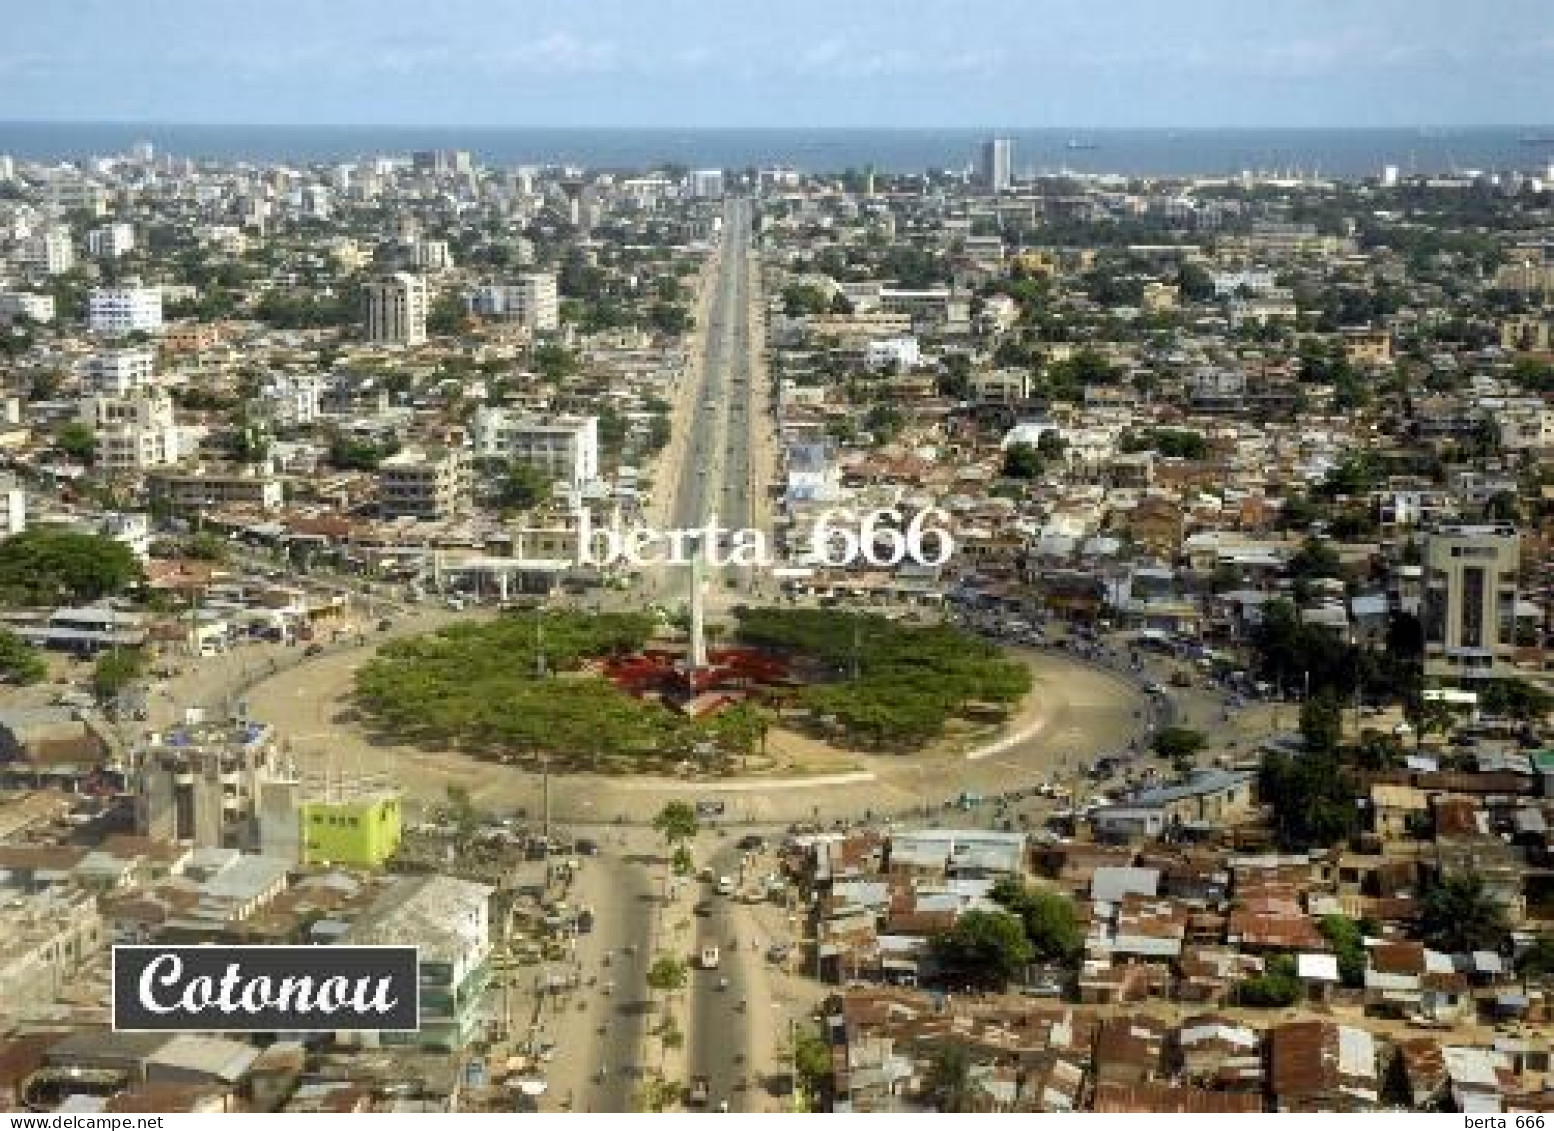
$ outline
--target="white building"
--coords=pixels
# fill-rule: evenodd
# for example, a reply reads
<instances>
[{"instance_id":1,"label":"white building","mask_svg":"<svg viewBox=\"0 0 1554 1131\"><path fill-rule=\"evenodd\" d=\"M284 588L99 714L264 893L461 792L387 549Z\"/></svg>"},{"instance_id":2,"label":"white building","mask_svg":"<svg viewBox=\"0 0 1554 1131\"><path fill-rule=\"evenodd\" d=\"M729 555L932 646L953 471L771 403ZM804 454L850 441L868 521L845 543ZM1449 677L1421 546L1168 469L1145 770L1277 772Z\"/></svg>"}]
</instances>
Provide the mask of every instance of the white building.
<instances>
[{"instance_id":1,"label":"white building","mask_svg":"<svg viewBox=\"0 0 1554 1131\"><path fill-rule=\"evenodd\" d=\"M542 418L515 415L505 409L482 407L475 412L471 428L476 458L517 460L530 464L554 476L575 490L597 479L599 470L598 422L595 416Z\"/></svg>"},{"instance_id":2,"label":"white building","mask_svg":"<svg viewBox=\"0 0 1554 1131\"><path fill-rule=\"evenodd\" d=\"M330 217L332 206L332 192L327 186L317 185L309 185L301 189L299 201L299 211L302 216L309 219L326 220Z\"/></svg>"},{"instance_id":3,"label":"white building","mask_svg":"<svg viewBox=\"0 0 1554 1131\"><path fill-rule=\"evenodd\" d=\"M91 230L87 236L88 253L95 258L117 258L127 254L135 248L135 231L130 223L116 222Z\"/></svg>"},{"instance_id":4,"label":"white building","mask_svg":"<svg viewBox=\"0 0 1554 1131\"><path fill-rule=\"evenodd\" d=\"M24 317L35 323L43 324L52 322L55 317L55 301L52 295L42 295L16 291L0 292L0 324L7 324L19 317Z\"/></svg>"},{"instance_id":5,"label":"white building","mask_svg":"<svg viewBox=\"0 0 1554 1131\"><path fill-rule=\"evenodd\" d=\"M871 340L865 351L865 365L872 370L881 370L894 366L903 373L920 364L921 356L918 340L913 336Z\"/></svg>"},{"instance_id":6,"label":"white building","mask_svg":"<svg viewBox=\"0 0 1554 1131\"><path fill-rule=\"evenodd\" d=\"M414 265L418 270L434 272L446 271L452 268L453 260L447 242L442 240L420 239L413 246L412 256Z\"/></svg>"},{"instance_id":7,"label":"white building","mask_svg":"<svg viewBox=\"0 0 1554 1131\"><path fill-rule=\"evenodd\" d=\"M426 281L420 276L407 273L396 273L373 281L366 286L366 336L372 342L417 345L426 342L426 324L429 302Z\"/></svg>"},{"instance_id":8,"label":"white building","mask_svg":"<svg viewBox=\"0 0 1554 1131\"><path fill-rule=\"evenodd\" d=\"M63 274L71 270L75 263L75 254L68 227L56 226L48 227L25 242L20 249L19 261L41 270L49 276Z\"/></svg>"},{"instance_id":9,"label":"white building","mask_svg":"<svg viewBox=\"0 0 1554 1131\"><path fill-rule=\"evenodd\" d=\"M326 381L318 374L307 373L303 374L274 374L262 390L262 397L270 420L279 426L306 426L317 422L321 415L321 401Z\"/></svg>"},{"instance_id":10,"label":"white building","mask_svg":"<svg viewBox=\"0 0 1554 1131\"><path fill-rule=\"evenodd\" d=\"M13 480L0 481L0 538L7 538L23 532L26 528L26 498L25 491L21 485Z\"/></svg>"},{"instance_id":11,"label":"white building","mask_svg":"<svg viewBox=\"0 0 1554 1131\"><path fill-rule=\"evenodd\" d=\"M995 137L983 142L978 172L980 183L993 192L1005 192L1011 188L1013 180L1013 140Z\"/></svg>"},{"instance_id":12,"label":"white building","mask_svg":"<svg viewBox=\"0 0 1554 1131\"><path fill-rule=\"evenodd\" d=\"M124 397L95 395L82 398L79 421L94 432L96 440L96 459L98 467L109 474L128 474L175 463L182 457L180 432L175 423L174 410L170 397L161 390L141 390Z\"/></svg>"},{"instance_id":13,"label":"white building","mask_svg":"<svg viewBox=\"0 0 1554 1131\"><path fill-rule=\"evenodd\" d=\"M154 381L156 356L155 349L143 346L102 351L87 358L81 364L81 376L83 385L88 391L114 397L122 397L137 389L148 387Z\"/></svg>"},{"instance_id":14,"label":"white building","mask_svg":"<svg viewBox=\"0 0 1554 1131\"><path fill-rule=\"evenodd\" d=\"M1277 285L1275 273L1267 270L1249 269L1237 271L1217 272L1210 275L1217 297L1224 297L1241 293L1265 294L1274 290Z\"/></svg>"},{"instance_id":15,"label":"white building","mask_svg":"<svg viewBox=\"0 0 1554 1131\"><path fill-rule=\"evenodd\" d=\"M718 169L693 170L689 175L689 188L692 197L703 199L714 199L724 195L724 179L722 170Z\"/></svg>"},{"instance_id":16,"label":"white building","mask_svg":"<svg viewBox=\"0 0 1554 1131\"><path fill-rule=\"evenodd\" d=\"M156 333L163 327L162 292L160 288L140 286L137 282L125 286L94 288L88 295L88 325L91 332L108 335L121 335L137 332Z\"/></svg>"},{"instance_id":17,"label":"white building","mask_svg":"<svg viewBox=\"0 0 1554 1131\"><path fill-rule=\"evenodd\" d=\"M411 517L431 521L443 520L467 510L471 499L471 471L467 453L459 447L427 451L408 449L383 460L378 469L378 502L380 515L385 518Z\"/></svg>"},{"instance_id":18,"label":"white building","mask_svg":"<svg viewBox=\"0 0 1554 1131\"><path fill-rule=\"evenodd\" d=\"M472 312L482 317L513 321L536 331L555 331L559 326L559 293L555 273L536 272L523 275L513 284L484 285L473 291L468 302Z\"/></svg>"}]
</instances>

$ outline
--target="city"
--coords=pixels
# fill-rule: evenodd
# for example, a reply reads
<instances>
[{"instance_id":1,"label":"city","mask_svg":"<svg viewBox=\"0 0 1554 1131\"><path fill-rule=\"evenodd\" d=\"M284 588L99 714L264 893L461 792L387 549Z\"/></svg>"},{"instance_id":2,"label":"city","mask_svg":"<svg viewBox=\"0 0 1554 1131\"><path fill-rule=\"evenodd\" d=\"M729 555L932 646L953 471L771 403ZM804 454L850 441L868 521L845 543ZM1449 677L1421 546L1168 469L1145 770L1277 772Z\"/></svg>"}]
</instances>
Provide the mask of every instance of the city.
<instances>
[{"instance_id":1,"label":"city","mask_svg":"<svg viewBox=\"0 0 1554 1131\"><path fill-rule=\"evenodd\" d=\"M197 156L138 139L118 152L0 156L0 1111L41 1113L868 1112L1552 1112L1554 1094L1554 149L1534 130L1502 142L1498 164L1421 169L1388 151L1354 174L1293 167L1135 173L1105 130L1078 131L1038 156L1015 130L987 130L941 165L507 161L461 146L286 160ZM205 980L178 999L209 1028L125 1025L119 964L131 956L267 948L331 972L377 948L409 954L413 1026L228 1025L216 1016L310 1000L312 980ZM390 1010L389 980L351 966L353 995Z\"/></svg>"}]
</instances>

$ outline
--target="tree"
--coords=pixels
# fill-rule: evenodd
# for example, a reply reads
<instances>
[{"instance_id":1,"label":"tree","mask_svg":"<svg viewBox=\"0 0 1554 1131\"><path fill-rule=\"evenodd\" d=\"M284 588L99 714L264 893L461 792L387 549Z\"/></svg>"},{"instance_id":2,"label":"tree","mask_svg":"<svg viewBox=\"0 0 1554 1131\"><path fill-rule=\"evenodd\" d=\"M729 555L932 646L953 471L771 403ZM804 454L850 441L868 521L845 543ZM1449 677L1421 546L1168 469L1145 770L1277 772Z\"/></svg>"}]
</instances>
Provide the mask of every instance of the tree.
<instances>
[{"instance_id":1,"label":"tree","mask_svg":"<svg viewBox=\"0 0 1554 1131\"><path fill-rule=\"evenodd\" d=\"M86 425L78 421L74 421L63 424L54 434L54 445L63 453L89 465L95 461L96 439L94 432Z\"/></svg>"},{"instance_id":2,"label":"tree","mask_svg":"<svg viewBox=\"0 0 1554 1131\"><path fill-rule=\"evenodd\" d=\"M650 989L667 994L677 992L685 988L688 981L688 968L683 960L667 954L659 954L646 972L646 983Z\"/></svg>"},{"instance_id":3,"label":"tree","mask_svg":"<svg viewBox=\"0 0 1554 1131\"><path fill-rule=\"evenodd\" d=\"M1085 935L1073 902L1061 893L1027 885L1015 877L1007 876L996 882L990 893L992 899L1021 920L1035 957L1045 961L1072 961L1082 952Z\"/></svg>"},{"instance_id":4,"label":"tree","mask_svg":"<svg viewBox=\"0 0 1554 1131\"><path fill-rule=\"evenodd\" d=\"M554 479L542 469L525 461L515 460L508 467L502 480L500 497L503 504L521 510L530 510L550 497Z\"/></svg>"},{"instance_id":5,"label":"tree","mask_svg":"<svg viewBox=\"0 0 1554 1131\"><path fill-rule=\"evenodd\" d=\"M1331 946L1337 958L1338 970L1342 986L1353 988L1363 987L1366 967L1366 954L1363 929L1358 922L1341 914L1328 914L1319 920L1318 927Z\"/></svg>"},{"instance_id":6,"label":"tree","mask_svg":"<svg viewBox=\"0 0 1554 1131\"><path fill-rule=\"evenodd\" d=\"M1452 953L1502 950L1509 937L1509 926L1504 908L1487 888L1481 875L1470 871L1442 875L1425 887L1421 901L1421 930L1426 941L1439 949Z\"/></svg>"},{"instance_id":7,"label":"tree","mask_svg":"<svg viewBox=\"0 0 1554 1131\"><path fill-rule=\"evenodd\" d=\"M1152 744L1154 751L1163 758L1175 761L1181 761L1193 758L1206 745L1207 739L1201 732L1185 727L1173 726L1162 729L1156 736Z\"/></svg>"},{"instance_id":8,"label":"tree","mask_svg":"<svg viewBox=\"0 0 1554 1131\"><path fill-rule=\"evenodd\" d=\"M946 969L969 981L1001 987L1017 975L1033 958L1034 950L1026 935L1024 924L1019 918L1005 911L970 910L961 915L950 930L935 936L932 941L933 952Z\"/></svg>"},{"instance_id":9,"label":"tree","mask_svg":"<svg viewBox=\"0 0 1554 1131\"><path fill-rule=\"evenodd\" d=\"M42 681L48 674L47 663L42 654L8 629L0 628L0 676L18 685L28 685Z\"/></svg>"},{"instance_id":10,"label":"tree","mask_svg":"<svg viewBox=\"0 0 1554 1131\"><path fill-rule=\"evenodd\" d=\"M1246 1006L1268 1008L1285 1007L1295 1004L1301 997L1302 985L1298 977L1295 959L1289 955L1275 954L1266 959L1263 973L1243 980L1237 987L1235 995L1238 1003Z\"/></svg>"},{"instance_id":11,"label":"tree","mask_svg":"<svg viewBox=\"0 0 1554 1131\"><path fill-rule=\"evenodd\" d=\"M1005 449L1002 470L1002 474L1008 478L1030 480L1038 477L1044 472L1044 463L1037 447L1029 443L1021 441L1013 444Z\"/></svg>"},{"instance_id":12,"label":"tree","mask_svg":"<svg viewBox=\"0 0 1554 1131\"><path fill-rule=\"evenodd\" d=\"M1331 846L1347 838L1357 826L1357 811L1352 790L1335 753L1310 752L1294 755L1277 752L1264 754L1259 773L1259 796L1272 810L1275 835L1281 846L1292 849Z\"/></svg>"},{"instance_id":13,"label":"tree","mask_svg":"<svg viewBox=\"0 0 1554 1131\"><path fill-rule=\"evenodd\" d=\"M1517 958L1516 967L1524 979L1533 980L1547 979L1554 975L1554 934L1539 934L1527 949Z\"/></svg>"},{"instance_id":14,"label":"tree","mask_svg":"<svg viewBox=\"0 0 1554 1131\"><path fill-rule=\"evenodd\" d=\"M0 542L0 597L13 603L47 603L65 601L95 601L121 592L141 578L141 568L130 547L109 537L38 526Z\"/></svg>"},{"instance_id":15,"label":"tree","mask_svg":"<svg viewBox=\"0 0 1554 1131\"><path fill-rule=\"evenodd\" d=\"M819 1096L829 1089L832 1076L832 1062L831 1051L823 1036L808 1026L799 1026L794 1033L793 1059L796 1075L795 1084L811 1097Z\"/></svg>"},{"instance_id":16,"label":"tree","mask_svg":"<svg viewBox=\"0 0 1554 1131\"><path fill-rule=\"evenodd\" d=\"M434 336L450 336L458 334L464 330L468 321L468 313L464 300L460 294L450 292L440 296L432 303L426 319L426 329L428 334Z\"/></svg>"},{"instance_id":17,"label":"tree","mask_svg":"<svg viewBox=\"0 0 1554 1131\"><path fill-rule=\"evenodd\" d=\"M448 783L445 788L446 797L450 818L463 839L467 839L473 836L479 825L479 818L468 787L460 783Z\"/></svg>"},{"instance_id":18,"label":"tree","mask_svg":"<svg viewBox=\"0 0 1554 1131\"><path fill-rule=\"evenodd\" d=\"M946 1113L967 1113L975 1110L977 1098L984 1093L972 1076L973 1063L969 1049L962 1041L950 1037L934 1054L930 1062L923 1086L925 1096L931 1098L937 1110Z\"/></svg>"},{"instance_id":19,"label":"tree","mask_svg":"<svg viewBox=\"0 0 1554 1131\"><path fill-rule=\"evenodd\" d=\"M672 801L665 804L652 822L652 827L663 836L667 843L674 846L693 839L699 833L699 822L694 808L690 803L683 801Z\"/></svg>"},{"instance_id":20,"label":"tree","mask_svg":"<svg viewBox=\"0 0 1554 1131\"><path fill-rule=\"evenodd\" d=\"M94 665L92 676L92 687L99 701L106 702L112 700L143 674L149 662L144 650L137 648L117 648L100 655Z\"/></svg>"},{"instance_id":21,"label":"tree","mask_svg":"<svg viewBox=\"0 0 1554 1131\"><path fill-rule=\"evenodd\" d=\"M1329 692L1325 691L1303 703L1300 712L1299 726L1307 749L1316 753L1334 751L1339 743L1342 729L1341 710L1337 700Z\"/></svg>"}]
</instances>

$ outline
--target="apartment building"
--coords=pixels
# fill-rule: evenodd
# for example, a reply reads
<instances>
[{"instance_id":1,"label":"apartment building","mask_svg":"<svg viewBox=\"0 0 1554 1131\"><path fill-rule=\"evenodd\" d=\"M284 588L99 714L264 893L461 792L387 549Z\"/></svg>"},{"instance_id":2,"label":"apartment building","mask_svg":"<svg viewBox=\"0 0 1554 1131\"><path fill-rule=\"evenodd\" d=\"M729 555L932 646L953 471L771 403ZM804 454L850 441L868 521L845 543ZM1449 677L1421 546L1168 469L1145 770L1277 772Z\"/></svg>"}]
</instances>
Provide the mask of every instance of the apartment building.
<instances>
[{"instance_id":1,"label":"apartment building","mask_svg":"<svg viewBox=\"0 0 1554 1131\"><path fill-rule=\"evenodd\" d=\"M228 506L247 506L267 510L279 509L283 501L283 488L280 480L270 475L219 473L194 470L156 472L147 476L147 485L152 499L180 512L192 512Z\"/></svg>"},{"instance_id":2,"label":"apartment building","mask_svg":"<svg viewBox=\"0 0 1554 1131\"><path fill-rule=\"evenodd\" d=\"M402 272L377 279L367 285L365 294L367 339L374 342L418 346L426 341L426 323L429 305L427 282L420 276Z\"/></svg>"},{"instance_id":3,"label":"apartment building","mask_svg":"<svg viewBox=\"0 0 1554 1131\"><path fill-rule=\"evenodd\" d=\"M135 248L135 231L130 223L116 222L91 230L87 236L87 246L89 254L96 258L117 258L127 254Z\"/></svg>"},{"instance_id":4,"label":"apartment building","mask_svg":"<svg viewBox=\"0 0 1554 1131\"><path fill-rule=\"evenodd\" d=\"M52 295L41 295L18 291L0 292L0 325L8 324L19 318L25 318L35 323L44 324L51 323L55 317L55 301Z\"/></svg>"},{"instance_id":5,"label":"apartment building","mask_svg":"<svg viewBox=\"0 0 1554 1131\"><path fill-rule=\"evenodd\" d=\"M472 480L469 458L462 449L449 448L425 451L412 449L401 452L383 461L378 471L378 499L380 515L386 518L410 517L430 521L442 520L467 510L471 501Z\"/></svg>"},{"instance_id":6,"label":"apartment building","mask_svg":"<svg viewBox=\"0 0 1554 1131\"><path fill-rule=\"evenodd\" d=\"M151 385L155 376L156 354L149 346L104 350L90 356L81 363L80 372L84 390L109 397L125 397L134 391Z\"/></svg>"},{"instance_id":7,"label":"apartment building","mask_svg":"<svg viewBox=\"0 0 1554 1131\"><path fill-rule=\"evenodd\" d=\"M1430 531L1424 539L1423 625L1425 641L1425 676L1452 681L1505 677L1512 674L1511 657L1514 650L1517 580L1520 558L1520 535L1510 525L1445 525Z\"/></svg>"},{"instance_id":8,"label":"apartment building","mask_svg":"<svg viewBox=\"0 0 1554 1131\"><path fill-rule=\"evenodd\" d=\"M533 465L574 488L579 488L599 477L598 419L593 416L543 418L517 415L507 409L482 407L476 411L471 428L476 458L517 460Z\"/></svg>"},{"instance_id":9,"label":"apartment building","mask_svg":"<svg viewBox=\"0 0 1554 1131\"><path fill-rule=\"evenodd\" d=\"M555 331L559 326L559 295L556 277L553 273L539 272L524 275L512 284L490 284L475 288L468 301L471 312L481 317L515 322L535 331Z\"/></svg>"},{"instance_id":10,"label":"apartment building","mask_svg":"<svg viewBox=\"0 0 1554 1131\"><path fill-rule=\"evenodd\" d=\"M61 226L50 226L24 242L20 247L19 261L52 276L63 274L71 270L75 264L75 253L68 228Z\"/></svg>"},{"instance_id":11,"label":"apartment building","mask_svg":"<svg viewBox=\"0 0 1554 1131\"><path fill-rule=\"evenodd\" d=\"M273 423L283 426L306 426L317 422L322 413L321 405L325 382L324 378L315 373L291 374L273 374L261 392L265 413Z\"/></svg>"},{"instance_id":12,"label":"apartment building","mask_svg":"<svg viewBox=\"0 0 1554 1131\"><path fill-rule=\"evenodd\" d=\"M129 474L177 462L181 455L180 432L176 425L171 399L164 391L137 389L125 395L90 395L82 399L79 415L80 422L94 431L96 439L96 458L98 467L110 474Z\"/></svg>"},{"instance_id":13,"label":"apartment building","mask_svg":"<svg viewBox=\"0 0 1554 1131\"><path fill-rule=\"evenodd\" d=\"M95 288L88 295L88 328L94 333L112 336L124 335L136 332L158 333L163 325L162 293L159 288L140 286L137 281L124 286Z\"/></svg>"}]
</instances>

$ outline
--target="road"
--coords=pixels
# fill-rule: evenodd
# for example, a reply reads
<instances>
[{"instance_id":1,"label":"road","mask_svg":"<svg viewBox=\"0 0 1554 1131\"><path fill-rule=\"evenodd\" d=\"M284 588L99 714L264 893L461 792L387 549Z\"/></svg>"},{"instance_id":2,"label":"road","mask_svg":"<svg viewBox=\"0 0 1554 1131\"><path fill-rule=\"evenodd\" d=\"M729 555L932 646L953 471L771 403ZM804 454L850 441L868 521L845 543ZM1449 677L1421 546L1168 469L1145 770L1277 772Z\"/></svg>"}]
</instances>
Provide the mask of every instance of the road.
<instances>
[{"instance_id":1,"label":"road","mask_svg":"<svg viewBox=\"0 0 1554 1131\"><path fill-rule=\"evenodd\" d=\"M752 428L758 425L763 402L753 380L751 316L750 202L731 198L725 206L718 270L710 288L702 363L696 370L690 408L689 432L677 481L669 486L672 502L669 511L674 528L699 528L715 517L723 528L744 529L754 524L755 469L752 454Z\"/></svg>"},{"instance_id":2,"label":"road","mask_svg":"<svg viewBox=\"0 0 1554 1131\"><path fill-rule=\"evenodd\" d=\"M736 1085L753 1071L750 1062L750 1024L768 1008L764 1000L751 1001L751 964L761 961L761 956L753 953L747 918L738 914L742 907L726 896L717 894L714 884L706 884L699 896L705 913L696 916L696 952L708 947L720 948L720 964L718 970L695 970L691 976L689 1022L689 1076L703 1075L709 1079L713 1106L726 1099L731 1111L749 1110L751 1092ZM722 844L707 862L716 877L740 877L740 851L732 845Z\"/></svg>"}]
</instances>

